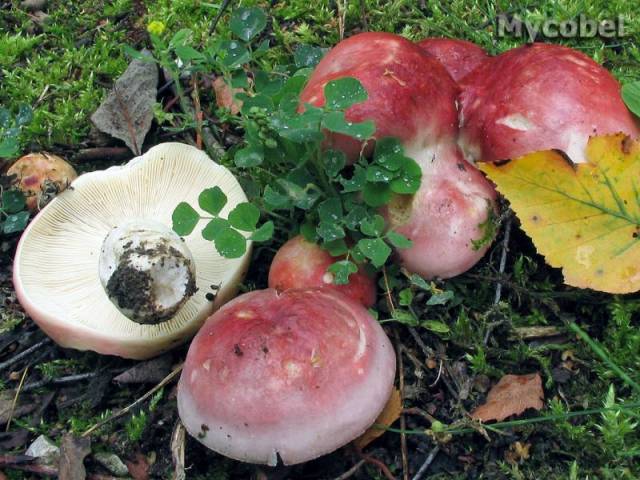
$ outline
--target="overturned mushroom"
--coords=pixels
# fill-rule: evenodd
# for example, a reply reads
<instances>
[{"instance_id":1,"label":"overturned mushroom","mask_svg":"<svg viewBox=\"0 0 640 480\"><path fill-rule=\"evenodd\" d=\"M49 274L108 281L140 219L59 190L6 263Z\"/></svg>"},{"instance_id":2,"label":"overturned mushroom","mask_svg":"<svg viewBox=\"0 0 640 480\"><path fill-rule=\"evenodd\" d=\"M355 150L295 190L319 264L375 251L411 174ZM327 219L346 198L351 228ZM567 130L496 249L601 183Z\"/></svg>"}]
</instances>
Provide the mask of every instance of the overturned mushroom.
<instances>
[{"instance_id":1,"label":"overturned mushroom","mask_svg":"<svg viewBox=\"0 0 640 480\"><path fill-rule=\"evenodd\" d=\"M407 269L427 277L451 277L466 271L482 257L492 240L490 220L495 207L495 190L475 167L466 162L457 146L458 122L456 103L458 87L441 64L415 44L399 36L386 33L363 33L342 41L321 60L301 95L301 102L318 106L324 103L323 89L327 82L340 77L356 77L369 93L367 101L354 105L346 111L346 119L356 122L371 119L376 125L376 138L391 136L400 139L407 155L415 159L422 169L422 185L414 196L397 197L387 209L386 215L392 228L414 241L413 248L399 250L398 254ZM355 138L329 133L327 141L332 147L344 151L352 161L356 159L362 146Z\"/></svg>"},{"instance_id":2,"label":"overturned mushroom","mask_svg":"<svg viewBox=\"0 0 640 480\"><path fill-rule=\"evenodd\" d=\"M337 292L327 289L296 289L280 293L269 289L245 294L224 306L209 319L194 338L189 350L178 388L178 407L181 419L188 432L214 451L245 462L276 465L280 459L287 465L304 462L335 450L362 434L375 420L385 405L392 391L395 374L395 354L392 346L381 327L362 305Z\"/></svg>"},{"instance_id":3,"label":"overturned mushroom","mask_svg":"<svg viewBox=\"0 0 640 480\"><path fill-rule=\"evenodd\" d=\"M175 142L157 146L123 166L84 174L40 212L24 232L17 249L14 262L14 284L19 301L34 321L51 337L62 346L139 359L155 355L189 339L212 311L234 295L249 258L249 252L239 259L226 259L219 256L208 241L196 234L182 240L171 229L171 212L180 201L196 203L201 190L217 185L226 193L228 200L224 213L247 199L240 186L228 169L214 163L202 151Z\"/></svg>"},{"instance_id":4,"label":"overturned mushroom","mask_svg":"<svg viewBox=\"0 0 640 480\"><path fill-rule=\"evenodd\" d=\"M31 153L18 159L7 171L7 176L15 176L14 182L16 187L22 191L26 198L27 207L30 211L35 212L42 208L58 194L66 189L78 175L72 166L59 156L44 152L40 153Z\"/></svg>"}]
</instances>

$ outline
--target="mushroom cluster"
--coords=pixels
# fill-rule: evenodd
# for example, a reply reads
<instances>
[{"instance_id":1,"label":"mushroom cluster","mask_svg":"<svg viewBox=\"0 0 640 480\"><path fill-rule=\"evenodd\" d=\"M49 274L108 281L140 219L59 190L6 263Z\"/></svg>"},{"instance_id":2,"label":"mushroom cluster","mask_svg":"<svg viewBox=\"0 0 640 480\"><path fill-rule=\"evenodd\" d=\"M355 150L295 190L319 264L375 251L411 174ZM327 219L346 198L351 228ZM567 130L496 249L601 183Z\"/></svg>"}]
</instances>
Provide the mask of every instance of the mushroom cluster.
<instances>
[{"instance_id":1,"label":"mushroom cluster","mask_svg":"<svg viewBox=\"0 0 640 480\"><path fill-rule=\"evenodd\" d=\"M15 257L14 282L19 301L43 330L61 345L139 359L155 355L196 335L190 346L178 387L178 410L188 432L211 449L238 460L271 465L301 463L337 449L363 433L375 421L391 394L395 377L395 353L383 329L367 309L376 303L375 281L361 266L346 285L336 285L327 268L337 259L299 235L285 243L275 257L269 273L269 288L244 294L229 302L245 272L250 250L238 259L223 259L212 250L210 242L197 235L182 239L169 228L171 212L180 201L196 205L199 193L213 184L221 187L228 199L223 215L247 198L233 175L197 149L179 144L162 144L124 166L83 175L39 213L22 235ZM381 210L389 227L412 240L412 247L396 251L404 268L428 278L449 278L468 270L485 254L490 242L485 228L497 211L495 189L472 163L510 158L541 149L560 148L574 161L581 161L589 135L621 131L637 137L639 128L620 99L620 87L612 76L588 57L564 47L538 44L518 48L494 57L470 42L429 38L416 44L390 33L363 33L338 43L318 64L301 94L300 105L323 106L325 84L339 77L355 77L368 92L367 101L350 106L345 115L350 122L375 121L375 138L396 137L422 170L422 183L416 195L397 195ZM326 132L326 145L344 152L351 163L374 147L342 134Z\"/></svg>"},{"instance_id":2,"label":"mushroom cluster","mask_svg":"<svg viewBox=\"0 0 640 480\"><path fill-rule=\"evenodd\" d=\"M14 258L14 284L19 301L30 316L49 336L62 346L137 359L148 358L188 340L195 333L212 311L234 295L243 276L250 256L249 252L237 259L225 259L212 250L210 243L198 235L181 239L171 229L171 213L178 203L185 200L196 204L199 193L213 184L219 186L228 196L227 211L247 198L234 176L225 168L214 163L201 151L186 145L170 143L157 146L123 166L81 175L37 215L22 235Z\"/></svg>"},{"instance_id":3,"label":"mushroom cluster","mask_svg":"<svg viewBox=\"0 0 640 480\"><path fill-rule=\"evenodd\" d=\"M458 146L458 113L455 102L460 89L442 64L419 46L397 35L386 33L363 33L339 42L318 64L301 95L301 104L324 105L324 86L330 81L340 77L354 77L360 81L368 93L368 99L347 109L346 118L354 122L373 120L376 127L375 138L396 137L403 143L406 154L416 160L422 170L422 182L419 191L413 196L397 196L384 211L389 226L413 241L412 248L398 250L397 255L408 270L426 277L449 278L468 270L483 256L491 241L477 242L486 237L484 229L496 208L494 188L476 168L465 160ZM343 151L354 161L361 151L361 142L339 134L328 134L328 144Z\"/></svg>"}]
</instances>

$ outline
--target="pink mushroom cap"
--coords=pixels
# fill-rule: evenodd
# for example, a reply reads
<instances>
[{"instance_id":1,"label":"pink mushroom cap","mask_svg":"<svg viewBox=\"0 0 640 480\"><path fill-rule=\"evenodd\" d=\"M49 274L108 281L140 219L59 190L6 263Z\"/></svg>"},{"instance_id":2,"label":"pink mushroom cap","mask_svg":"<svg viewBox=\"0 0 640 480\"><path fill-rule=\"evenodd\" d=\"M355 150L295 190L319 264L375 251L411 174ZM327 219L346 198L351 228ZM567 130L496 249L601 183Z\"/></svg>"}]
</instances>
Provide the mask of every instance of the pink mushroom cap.
<instances>
[{"instance_id":1,"label":"pink mushroom cap","mask_svg":"<svg viewBox=\"0 0 640 480\"><path fill-rule=\"evenodd\" d=\"M277 465L279 456L286 465L304 462L333 451L359 436L372 424L384 407L392 391L395 374L395 355L391 344L381 327L362 305L337 292L326 289L308 289L288 290L282 293L269 289L242 294L212 315L192 341L178 387L178 410L187 431L210 449L235 459L253 463Z\"/></svg>"},{"instance_id":2,"label":"pink mushroom cap","mask_svg":"<svg viewBox=\"0 0 640 480\"><path fill-rule=\"evenodd\" d=\"M556 149L562 150L576 163L585 162L585 148L590 136L622 132L633 137L639 136L638 125L624 104L620 94L620 85L608 71L586 55L564 46L538 43L512 49L484 62L461 82L461 132L460 143L468 160L477 161L493 161L514 158L539 150Z\"/></svg>"},{"instance_id":3,"label":"pink mushroom cap","mask_svg":"<svg viewBox=\"0 0 640 480\"><path fill-rule=\"evenodd\" d=\"M300 234L286 242L277 252L272 262L269 272L268 285L280 291L296 288L322 287L338 291L368 307L374 306L376 298L376 281L361 268L349 277L349 283L338 285L334 283L334 276L327 270L332 264L341 259L333 257L325 250L313 243L306 241Z\"/></svg>"},{"instance_id":4,"label":"pink mushroom cap","mask_svg":"<svg viewBox=\"0 0 640 480\"><path fill-rule=\"evenodd\" d=\"M446 69L453 79L457 82L475 69L489 57L486 51L481 47L471 42L459 39L439 38L426 38L416 43L429 54L436 58Z\"/></svg>"},{"instance_id":5,"label":"pink mushroom cap","mask_svg":"<svg viewBox=\"0 0 640 480\"><path fill-rule=\"evenodd\" d=\"M417 45L400 36L387 33L362 33L340 42L321 60L301 95L301 102L320 106L324 104L323 88L329 81L343 77L356 77L368 92L368 99L347 109L346 119L356 122L372 119L376 127L375 138L396 137L403 143L405 154L416 160L422 169L422 184L416 195L399 197L384 212L392 228L408 236L414 243L413 248L397 250L400 261L408 270L426 277L451 277L464 272L476 263L489 247L491 238L480 247L472 241L484 238L483 226L495 208L495 189L474 166L465 161L457 145L458 117L456 102L459 88L440 62ZM353 138L327 133L327 142L331 147L343 150L352 161L358 158L362 144Z\"/></svg>"}]
</instances>

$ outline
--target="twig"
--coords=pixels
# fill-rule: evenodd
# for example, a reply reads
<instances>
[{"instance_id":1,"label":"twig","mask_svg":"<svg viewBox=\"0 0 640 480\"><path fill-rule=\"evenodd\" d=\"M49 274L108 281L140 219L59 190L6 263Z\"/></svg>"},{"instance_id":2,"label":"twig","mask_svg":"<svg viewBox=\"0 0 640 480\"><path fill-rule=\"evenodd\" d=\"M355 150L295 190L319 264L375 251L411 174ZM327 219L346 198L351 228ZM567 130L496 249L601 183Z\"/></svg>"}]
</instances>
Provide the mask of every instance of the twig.
<instances>
[{"instance_id":1,"label":"twig","mask_svg":"<svg viewBox=\"0 0 640 480\"><path fill-rule=\"evenodd\" d=\"M436 456L440 450L440 446L436 445L431 451L425 461L420 468L416 474L411 480L420 480L427 471L434 460Z\"/></svg>"},{"instance_id":2,"label":"twig","mask_svg":"<svg viewBox=\"0 0 640 480\"><path fill-rule=\"evenodd\" d=\"M435 357L435 352L431 348L426 345L415 328L409 327L409 331L412 336L422 351L426 358Z\"/></svg>"},{"instance_id":3,"label":"twig","mask_svg":"<svg viewBox=\"0 0 640 480\"><path fill-rule=\"evenodd\" d=\"M421 409L417 407L410 407L412 408L407 408L403 409L403 414L415 415L423 417L425 419L431 423L433 423L437 419L431 415L422 409Z\"/></svg>"},{"instance_id":4,"label":"twig","mask_svg":"<svg viewBox=\"0 0 640 480\"><path fill-rule=\"evenodd\" d=\"M218 12L211 25L209 29L209 35L213 34L216 28L219 21L227 8L231 2L231 0L224 0L221 5Z\"/></svg>"},{"instance_id":5,"label":"twig","mask_svg":"<svg viewBox=\"0 0 640 480\"><path fill-rule=\"evenodd\" d=\"M179 418L172 433L171 442L171 450L174 467L174 474L172 478L174 480L186 480L185 465L185 429Z\"/></svg>"},{"instance_id":6,"label":"twig","mask_svg":"<svg viewBox=\"0 0 640 480\"><path fill-rule=\"evenodd\" d=\"M6 424L6 431L7 433L10 429L11 422L14 414L16 405L29 369L29 365L27 365L24 370L22 375L14 397L12 402L8 420Z\"/></svg>"},{"instance_id":7,"label":"twig","mask_svg":"<svg viewBox=\"0 0 640 480\"><path fill-rule=\"evenodd\" d=\"M57 378L45 379L38 381L30 383L24 386L23 391L29 391L53 384L54 385L59 385L72 383L93 378L99 375L102 372L90 372L78 374ZM123 370L116 370L111 373L119 373Z\"/></svg>"},{"instance_id":8,"label":"twig","mask_svg":"<svg viewBox=\"0 0 640 480\"><path fill-rule=\"evenodd\" d=\"M333 479L336 480L346 480L352 476L366 463L364 459L362 459L352 467L348 470L339 476Z\"/></svg>"},{"instance_id":9,"label":"twig","mask_svg":"<svg viewBox=\"0 0 640 480\"><path fill-rule=\"evenodd\" d=\"M345 23L346 19L347 7L347 0L339 0L336 2L337 6L339 35L340 40L344 40Z\"/></svg>"},{"instance_id":10,"label":"twig","mask_svg":"<svg viewBox=\"0 0 640 480\"><path fill-rule=\"evenodd\" d=\"M194 106L195 110L196 130L196 144L198 149L202 149L202 125L203 115L201 109L199 93L198 86L198 80L197 73L195 73L192 79L192 84L193 86L191 96Z\"/></svg>"},{"instance_id":11,"label":"twig","mask_svg":"<svg viewBox=\"0 0 640 480\"><path fill-rule=\"evenodd\" d=\"M366 14L366 4L365 0L360 0L360 10L362 23L363 31L367 32L369 28L368 26L368 22Z\"/></svg>"},{"instance_id":12,"label":"twig","mask_svg":"<svg viewBox=\"0 0 640 480\"><path fill-rule=\"evenodd\" d=\"M506 221L504 237L503 238L501 256L499 266L499 273L502 274L504 273L506 265L506 261L511 230L513 217L509 215ZM496 305L500 302L501 298L502 290L503 286L502 282L497 282L494 300L494 305Z\"/></svg>"},{"instance_id":13,"label":"twig","mask_svg":"<svg viewBox=\"0 0 640 480\"><path fill-rule=\"evenodd\" d=\"M59 473L57 468L33 462L35 462L36 458L24 455L2 455L0 458L0 468L9 468L28 472L44 476L58 477ZM99 474L93 474L89 473L87 476L87 480L118 480L117 478L112 476Z\"/></svg>"},{"instance_id":14,"label":"twig","mask_svg":"<svg viewBox=\"0 0 640 480\"><path fill-rule=\"evenodd\" d=\"M406 435L403 430L406 430L406 418L402 413L400 416L400 425L403 432L400 434L401 454L402 459L403 475L403 480L409 480L409 468L408 464L407 441ZM399 374L399 389L401 401L401 405L404 401L404 374L403 357L402 355L400 338L396 328L394 329L395 345Z\"/></svg>"},{"instance_id":15,"label":"twig","mask_svg":"<svg viewBox=\"0 0 640 480\"><path fill-rule=\"evenodd\" d=\"M224 156L225 152L224 148L221 146L215 138L209 127L203 125L202 132L202 139L207 151L214 161L219 161ZM175 83L170 86L172 94L179 97L179 101L180 107L185 114L190 117L195 119L196 117L195 109L191 100L187 95L179 95L178 90Z\"/></svg>"},{"instance_id":16,"label":"twig","mask_svg":"<svg viewBox=\"0 0 640 480\"><path fill-rule=\"evenodd\" d=\"M0 371L1 371L10 366L18 362L32 353L37 350L51 342L50 338L45 338L45 339L37 343L26 349L18 354L14 355L13 357L6 361L0 364Z\"/></svg>"},{"instance_id":17,"label":"twig","mask_svg":"<svg viewBox=\"0 0 640 480\"><path fill-rule=\"evenodd\" d=\"M98 147L94 148L91 148L79 150L77 154L72 159L72 161L77 163L89 161L105 160L118 161L127 159L131 157L131 151L126 147Z\"/></svg>"},{"instance_id":18,"label":"twig","mask_svg":"<svg viewBox=\"0 0 640 480\"><path fill-rule=\"evenodd\" d=\"M151 396L157 391L174 379L182 370L184 364L180 364L160 382L141 397L129 405L123 408L108 418L95 424L82 434L83 437L87 436L97 429L110 422L124 415Z\"/></svg>"},{"instance_id":19,"label":"twig","mask_svg":"<svg viewBox=\"0 0 640 480\"><path fill-rule=\"evenodd\" d=\"M365 462L373 465L379 469L388 480L396 480L392 473L386 464L380 460L372 456L359 452L362 458Z\"/></svg>"}]
</instances>

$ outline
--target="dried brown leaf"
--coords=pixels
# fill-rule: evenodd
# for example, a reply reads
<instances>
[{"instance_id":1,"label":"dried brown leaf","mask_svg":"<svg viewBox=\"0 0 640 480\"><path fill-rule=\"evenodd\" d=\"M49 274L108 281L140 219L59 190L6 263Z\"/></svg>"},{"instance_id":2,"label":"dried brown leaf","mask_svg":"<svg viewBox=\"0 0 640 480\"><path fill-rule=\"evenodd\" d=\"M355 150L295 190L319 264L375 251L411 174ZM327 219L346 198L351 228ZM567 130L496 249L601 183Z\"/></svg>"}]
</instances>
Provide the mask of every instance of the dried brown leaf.
<instances>
[{"instance_id":1,"label":"dried brown leaf","mask_svg":"<svg viewBox=\"0 0 640 480\"><path fill-rule=\"evenodd\" d=\"M112 90L91 117L93 124L101 131L121 140L137 155L141 154L143 141L151 126L153 118L153 106L156 100L157 93L158 71L156 64L148 60L134 59L126 70L116 81Z\"/></svg>"},{"instance_id":2,"label":"dried brown leaf","mask_svg":"<svg viewBox=\"0 0 640 480\"><path fill-rule=\"evenodd\" d=\"M62 439L60 449L59 472L59 478L62 480L84 480L86 477L86 471L83 463L84 459L91 451L91 441L89 437L77 437L67 432Z\"/></svg>"},{"instance_id":3,"label":"dried brown leaf","mask_svg":"<svg viewBox=\"0 0 640 480\"><path fill-rule=\"evenodd\" d=\"M402 402L399 390L394 388L386 405L372 426L354 441L355 446L361 450L376 439L385 433L384 429L378 427L377 425L388 427L396 421L400 416L402 412Z\"/></svg>"},{"instance_id":4,"label":"dried brown leaf","mask_svg":"<svg viewBox=\"0 0 640 480\"><path fill-rule=\"evenodd\" d=\"M227 83L224 78L219 76L213 82L213 87L216 98L216 105L221 108L226 108L230 110L231 114L235 115L239 113L243 103L239 100L234 98L234 94L245 91L241 88L231 88Z\"/></svg>"},{"instance_id":5,"label":"dried brown leaf","mask_svg":"<svg viewBox=\"0 0 640 480\"><path fill-rule=\"evenodd\" d=\"M530 408L539 410L543 407L544 393L542 387L542 382L539 373L525 375L504 375L497 384L490 390L485 403L474 410L471 414L472 418L485 422L493 420L501 421L510 416L514 415L518 415Z\"/></svg>"}]
</instances>

